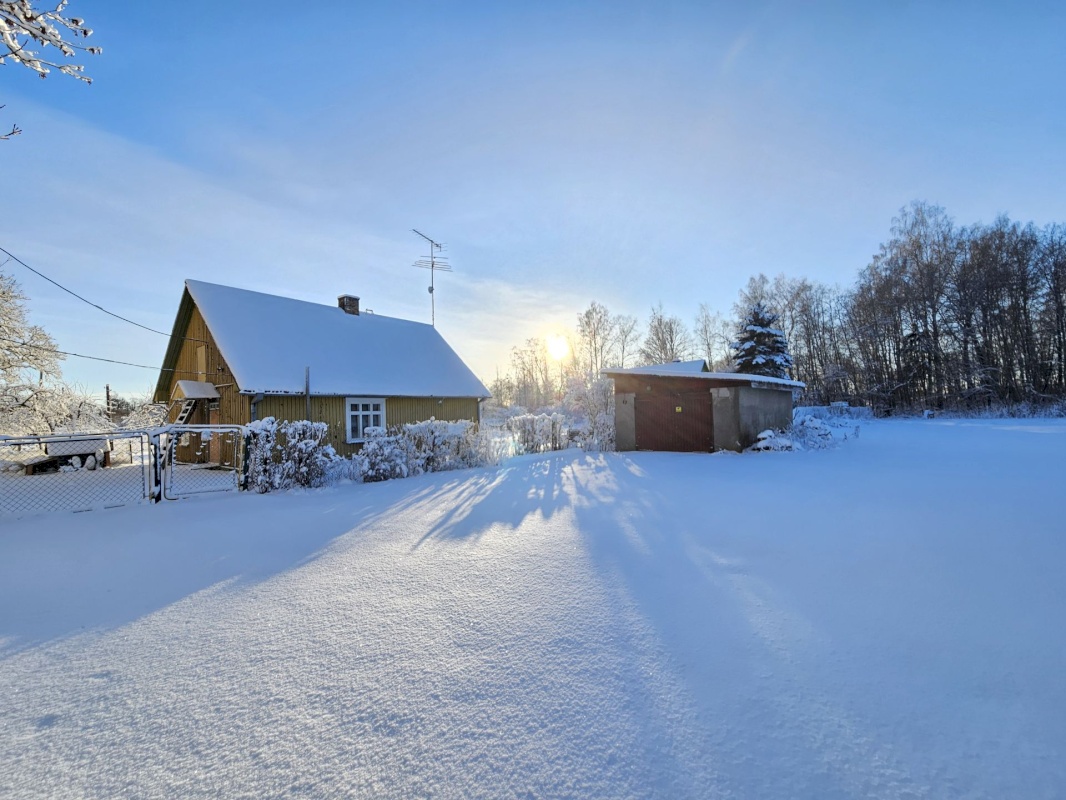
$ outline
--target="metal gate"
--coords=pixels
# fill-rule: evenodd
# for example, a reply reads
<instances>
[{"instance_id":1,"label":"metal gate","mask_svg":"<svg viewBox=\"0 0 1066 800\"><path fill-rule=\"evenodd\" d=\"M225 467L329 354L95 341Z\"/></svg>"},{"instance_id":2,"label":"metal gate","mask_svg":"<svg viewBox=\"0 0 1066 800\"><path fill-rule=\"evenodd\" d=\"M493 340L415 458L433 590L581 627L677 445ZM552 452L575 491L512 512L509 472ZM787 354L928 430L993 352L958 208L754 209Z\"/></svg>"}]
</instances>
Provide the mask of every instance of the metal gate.
<instances>
[{"instance_id":1,"label":"metal gate","mask_svg":"<svg viewBox=\"0 0 1066 800\"><path fill-rule=\"evenodd\" d=\"M659 394L636 394L634 401L635 431L635 445L638 450L710 452L713 448L713 423L711 397L707 391L702 392Z\"/></svg>"},{"instance_id":2,"label":"metal gate","mask_svg":"<svg viewBox=\"0 0 1066 800\"><path fill-rule=\"evenodd\" d=\"M242 426L229 425L184 425L171 427L160 443L163 465L163 497L170 500L207 493L237 491L241 488L243 480L244 439Z\"/></svg>"}]
</instances>

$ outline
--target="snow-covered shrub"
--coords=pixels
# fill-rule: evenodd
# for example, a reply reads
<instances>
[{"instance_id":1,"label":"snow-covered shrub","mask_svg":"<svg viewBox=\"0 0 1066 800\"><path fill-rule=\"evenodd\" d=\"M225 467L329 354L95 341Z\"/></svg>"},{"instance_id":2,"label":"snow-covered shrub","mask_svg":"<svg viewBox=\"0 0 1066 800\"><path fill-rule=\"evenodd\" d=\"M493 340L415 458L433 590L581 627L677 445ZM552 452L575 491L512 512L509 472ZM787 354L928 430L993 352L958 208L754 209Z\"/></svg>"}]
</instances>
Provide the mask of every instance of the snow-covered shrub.
<instances>
[{"instance_id":1,"label":"snow-covered shrub","mask_svg":"<svg viewBox=\"0 0 1066 800\"><path fill-rule=\"evenodd\" d=\"M790 451L794 449L792 438L786 433L782 431L768 430L764 430L757 435L756 442L747 449L746 452L765 452Z\"/></svg>"},{"instance_id":2,"label":"snow-covered shrub","mask_svg":"<svg viewBox=\"0 0 1066 800\"><path fill-rule=\"evenodd\" d=\"M408 473L406 448L399 434L391 434L381 427L372 426L365 429L366 438L360 453L363 464L363 479L368 482L373 482L405 477Z\"/></svg>"},{"instance_id":3,"label":"snow-covered shrub","mask_svg":"<svg viewBox=\"0 0 1066 800\"><path fill-rule=\"evenodd\" d=\"M325 441L328 434L328 425L324 422L313 422L306 420L286 421L277 429L280 436L280 460L276 482L277 488L289 488L293 486L314 487L325 485L325 480L330 462L336 457L335 449Z\"/></svg>"},{"instance_id":4,"label":"snow-covered shrub","mask_svg":"<svg viewBox=\"0 0 1066 800\"><path fill-rule=\"evenodd\" d=\"M475 466L480 463L476 446L476 426L470 421L447 422L431 419L426 421L405 424L398 433L406 454L408 475L412 475Z\"/></svg>"},{"instance_id":5,"label":"snow-covered shrub","mask_svg":"<svg viewBox=\"0 0 1066 800\"><path fill-rule=\"evenodd\" d=\"M517 454L562 450L567 445L563 427L566 418L557 412L550 414L529 414L512 417L506 424L515 439L515 450Z\"/></svg>"},{"instance_id":6,"label":"snow-covered shrub","mask_svg":"<svg viewBox=\"0 0 1066 800\"><path fill-rule=\"evenodd\" d=\"M804 449L813 450L831 448L834 444L833 432L829 424L824 420L814 416L803 416L794 421L791 431L792 438Z\"/></svg>"},{"instance_id":7,"label":"snow-covered shrub","mask_svg":"<svg viewBox=\"0 0 1066 800\"><path fill-rule=\"evenodd\" d=\"M326 423L303 420L278 423L273 416L245 425L246 445L246 489L261 493L298 487L314 487L326 485L332 464L337 457L332 446L324 442L329 431Z\"/></svg>"},{"instance_id":8,"label":"snow-covered shrub","mask_svg":"<svg viewBox=\"0 0 1066 800\"><path fill-rule=\"evenodd\" d=\"M613 451L615 446L615 410L614 385L612 380L584 376L571 379L566 398L567 405L578 417L578 421L569 425L571 435L585 451Z\"/></svg>"},{"instance_id":9,"label":"snow-covered shrub","mask_svg":"<svg viewBox=\"0 0 1066 800\"><path fill-rule=\"evenodd\" d=\"M472 444L474 452L474 462L471 466L497 466L514 453L514 444L512 436L501 428L488 428L481 426L477 431Z\"/></svg>"},{"instance_id":10,"label":"snow-covered shrub","mask_svg":"<svg viewBox=\"0 0 1066 800\"><path fill-rule=\"evenodd\" d=\"M610 411L600 412L589 420L588 427L583 430L578 440L581 447L587 451L613 451L615 447L615 425L613 407Z\"/></svg>"},{"instance_id":11,"label":"snow-covered shrub","mask_svg":"<svg viewBox=\"0 0 1066 800\"><path fill-rule=\"evenodd\" d=\"M246 481L245 486L247 490L259 493L265 493L277 488L277 474L278 470L275 455L278 426L274 417L267 417L262 420L253 421L245 427L246 438L245 445Z\"/></svg>"},{"instance_id":12,"label":"snow-covered shrub","mask_svg":"<svg viewBox=\"0 0 1066 800\"><path fill-rule=\"evenodd\" d=\"M840 421L829 420L813 415L806 415L796 418L792 426L786 431L767 430L759 434L755 443L746 450L750 452L804 450L822 450L836 447L840 442L853 438L857 439L859 435L859 425L845 425ZM846 432L840 433L842 428L847 428Z\"/></svg>"},{"instance_id":13,"label":"snow-covered shrub","mask_svg":"<svg viewBox=\"0 0 1066 800\"><path fill-rule=\"evenodd\" d=\"M347 458L336 456L331 459L326 466L322 485L330 486L345 482L362 482L364 478L365 460L357 454Z\"/></svg>"}]
</instances>

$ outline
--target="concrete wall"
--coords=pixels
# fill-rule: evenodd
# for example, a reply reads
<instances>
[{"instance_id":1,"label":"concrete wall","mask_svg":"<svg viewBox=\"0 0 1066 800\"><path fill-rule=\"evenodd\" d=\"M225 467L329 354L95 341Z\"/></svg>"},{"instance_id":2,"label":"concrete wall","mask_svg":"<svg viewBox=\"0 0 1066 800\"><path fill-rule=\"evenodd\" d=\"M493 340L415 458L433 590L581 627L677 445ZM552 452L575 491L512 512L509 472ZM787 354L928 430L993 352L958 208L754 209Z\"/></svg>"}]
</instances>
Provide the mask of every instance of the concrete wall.
<instances>
[{"instance_id":1,"label":"concrete wall","mask_svg":"<svg viewBox=\"0 0 1066 800\"><path fill-rule=\"evenodd\" d=\"M711 389L714 435L713 444L714 450L734 450L738 451L742 449L738 412L740 395L738 387L717 387Z\"/></svg>"},{"instance_id":2,"label":"concrete wall","mask_svg":"<svg viewBox=\"0 0 1066 800\"><path fill-rule=\"evenodd\" d=\"M774 429L778 430L788 428L792 422L792 390L742 387L737 390L739 394L739 439L742 449L754 443L758 434L766 429Z\"/></svg>"},{"instance_id":3,"label":"concrete wall","mask_svg":"<svg viewBox=\"0 0 1066 800\"><path fill-rule=\"evenodd\" d=\"M635 398L633 393L624 393L615 395L616 451L630 451L635 449L636 445L635 422Z\"/></svg>"},{"instance_id":4,"label":"concrete wall","mask_svg":"<svg viewBox=\"0 0 1066 800\"><path fill-rule=\"evenodd\" d=\"M758 434L766 429L783 429L790 426L792 419L792 395L790 390L781 390L739 386L735 387L717 387L711 389L714 420L714 449L741 451L754 443Z\"/></svg>"}]
</instances>

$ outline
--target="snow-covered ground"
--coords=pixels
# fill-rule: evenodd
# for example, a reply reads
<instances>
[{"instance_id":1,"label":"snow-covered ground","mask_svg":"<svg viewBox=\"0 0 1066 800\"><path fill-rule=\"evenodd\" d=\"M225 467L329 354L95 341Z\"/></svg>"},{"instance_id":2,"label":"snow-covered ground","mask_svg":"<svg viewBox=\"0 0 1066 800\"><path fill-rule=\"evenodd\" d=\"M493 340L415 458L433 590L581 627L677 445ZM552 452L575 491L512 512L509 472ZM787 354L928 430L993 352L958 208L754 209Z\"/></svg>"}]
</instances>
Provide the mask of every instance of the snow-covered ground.
<instances>
[{"instance_id":1,"label":"snow-covered ground","mask_svg":"<svg viewBox=\"0 0 1066 800\"><path fill-rule=\"evenodd\" d=\"M1066 421L943 421L874 422L837 451L743 455L559 453L515 459L501 467L283 495L227 496L6 522L0 530L0 797L271 797L1054 798L1066 796L1066 508Z\"/></svg>"}]
</instances>

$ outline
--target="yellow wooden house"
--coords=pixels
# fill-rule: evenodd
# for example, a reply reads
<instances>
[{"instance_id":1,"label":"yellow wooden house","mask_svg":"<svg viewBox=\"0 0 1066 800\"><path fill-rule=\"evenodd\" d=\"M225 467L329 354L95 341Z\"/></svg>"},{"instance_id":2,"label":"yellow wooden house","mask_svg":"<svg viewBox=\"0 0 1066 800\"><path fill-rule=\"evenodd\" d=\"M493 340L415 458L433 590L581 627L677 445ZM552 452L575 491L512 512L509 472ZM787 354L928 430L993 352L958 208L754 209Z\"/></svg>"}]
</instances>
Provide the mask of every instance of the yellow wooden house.
<instances>
[{"instance_id":1,"label":"yellow wooden house","mask_svg":"<svg viewBox=\"0 0 1066 800\"><path fill-rule=\"evenodd\" d=\"M187 279L156 388L155 400L170 405L170 421L194 424L242 424L272 416L280 421L306 419L329 423L329 441L340 455L356 452L364 441L366 427L385 427L430 419L480 421L480 403L491 394L432 325L362 312L358 296L340 295L336 307Z\"/></svg>"}]
</instances>

